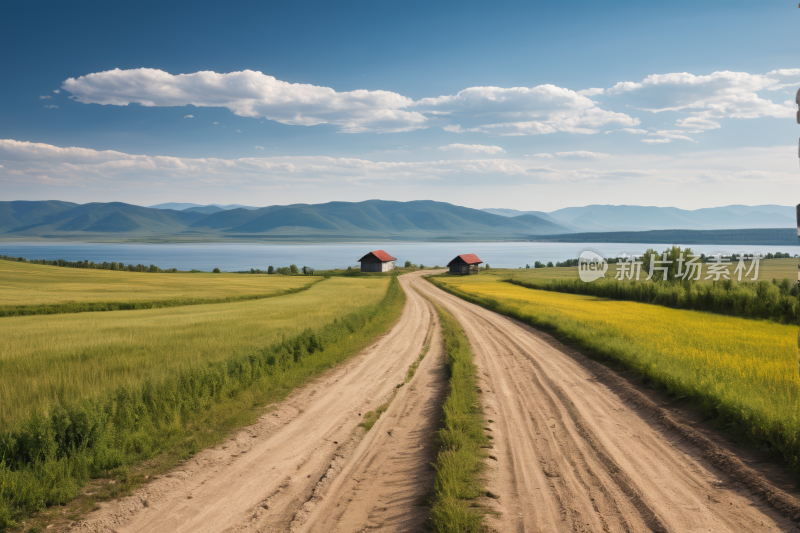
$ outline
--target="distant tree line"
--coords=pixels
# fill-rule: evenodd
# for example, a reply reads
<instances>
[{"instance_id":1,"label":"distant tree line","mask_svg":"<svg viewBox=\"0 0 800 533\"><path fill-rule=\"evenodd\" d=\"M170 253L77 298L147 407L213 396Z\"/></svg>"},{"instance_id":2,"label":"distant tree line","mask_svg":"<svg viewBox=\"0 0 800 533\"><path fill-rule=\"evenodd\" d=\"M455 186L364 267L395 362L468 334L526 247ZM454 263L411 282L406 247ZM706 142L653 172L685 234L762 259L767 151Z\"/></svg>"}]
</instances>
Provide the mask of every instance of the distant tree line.
<instances>
[{"instance_id":1,"label":"distant tree line","mask_svg":"<svg viewBox=\"0 0 800 533\"><path fill-rule=\"evenodd\" d=\"M614 279L599 279L589 284L576 278L548 279L504 279L510 283L532 289L585 295L659 305L673 308L703 311L749 318L770 319L790 323L800 323L800 286L791 283L789 279L751 282L736 282L731 279L724 279L710 283L696 283L694 279L678 277L678 257L691 255L691 249L672 246L660 254L652 249L646 251L642 259L642 272L648 272L652 255L672 261L667 267L667 272L657 271L653 273L652 281L618 281ZM789 253L770 254L764 258L790 258ZM577 260L568 260L576 263L565 266L577 266Z\"/></svg>"},{"instance_id":2,"label":"distant tree line","mask_svg":"<svg viewBox=\"0 0 800 533\"><path fill-rule=\"evenodd\" d=\"M118 271L143 272L177 272L176 268L163 270L155 265L152 264L148 266L141 264L134 265L130 264L126 265L122 262L108 262L96 263L92 261L67 261L62 259L52 260L29 260L23 257L16 257L5 255L0 255L0 259L10 261L33 264L73 268L94 269L98 269Z\"/></svg>"}]
</instances>

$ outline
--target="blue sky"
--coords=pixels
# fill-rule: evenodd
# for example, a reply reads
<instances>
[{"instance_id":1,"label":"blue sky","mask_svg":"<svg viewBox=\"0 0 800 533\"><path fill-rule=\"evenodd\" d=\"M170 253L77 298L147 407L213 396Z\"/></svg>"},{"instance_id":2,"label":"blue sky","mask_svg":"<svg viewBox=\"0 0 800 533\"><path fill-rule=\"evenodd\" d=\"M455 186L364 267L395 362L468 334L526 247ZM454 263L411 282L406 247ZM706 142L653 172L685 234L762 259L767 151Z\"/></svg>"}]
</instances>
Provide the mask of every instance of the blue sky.
<instances>
[{"instance_id":1,"label":"blue sky","mask_svg":"<svg viewBox=\"0 0 800 533\"><path fill-rule=\"evenodd\" d=\"M0 90L0 196L4 199L60 199L79 202L120 200L144 205L166 202L229 203L260 205L370 199L435 199L467 206L546 210L593 203L654 205L693 208L732 204L797 203L800 199L795 93L800 85L799 8L792 2L637 2L350 2L346 3L180 2L5 2L2 7L3 82Z\"/></svg>"}]
</instances>

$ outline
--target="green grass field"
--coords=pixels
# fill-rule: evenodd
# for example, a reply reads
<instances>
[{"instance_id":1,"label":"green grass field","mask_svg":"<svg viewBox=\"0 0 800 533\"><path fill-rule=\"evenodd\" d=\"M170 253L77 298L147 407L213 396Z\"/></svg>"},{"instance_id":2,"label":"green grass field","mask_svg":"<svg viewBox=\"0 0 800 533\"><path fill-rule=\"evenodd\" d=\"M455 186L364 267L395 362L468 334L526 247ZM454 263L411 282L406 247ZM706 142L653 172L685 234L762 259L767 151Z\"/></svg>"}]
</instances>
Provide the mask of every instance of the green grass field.
<instances>
[{"instance_id":1,"label":"green grass field","mask_svg":"<svg viewBox=\"0 0 800 533\"><path fill-rule=\"evenodd\" d=\"M123 385L132 385L174 369L222 359L269 345L309 328L317 329L338 317L380 301L390 280L386 278L333 278L322 282L301 293L263 300L107 313L84 313L0 318L0 425L22 417L32 409L99 395ZM143 274L145 281L162 276L167 279L175 275ZM291 281L307 279L271 276Z\"/></svg>"},{"instance_id":2,"label":"green grass field","mask_svg":"<svg viewBox=\"0 0 800 533\"><path fill-rule=\"evenodd\" d=\"M122 302L189 301L231 299L256 295L267 295L304 286L320 278L302 276L221 274L205 273L163 273L131 272L70 268L5 261L0 261L0 309L17 307L56 306L94 302Z\"/></svg>"},{"instance_id":3,"label":"green grass field","mask_svg":"<svg viewBox=\"0 0 800 533\"><path fill-rule=\"evenodd\" d=\"M0 466L0 530L14 526L34 512L71 501L92 477L114 478L99 496L113 497L144 481L143 475L130 470L147 459L151 473L157 473L225 437L231 429L252 422L267 404L281 400L294 388L364 348L393 323L401 312L406 298L395 277L337 278L320 280L304 291L264 299L166 308L100 313L75 313L41 316L16 316L0 318ZM151 274L141 278L142 290L157 292L148 282L161 283L160 277L171 278L176 274ZM309 283L309 278L270 277L267 281L287 279Z\"/></svg>"},{"instance_id":4,"label":"green grass field","mask_svg":"<svg viewBox=\"0 0 800 533\"><path fill-rule=\"evenodd\" d=\"M543 327L586 348L600 358L616 361L679 397L691 399L707 415L713 417L731 432L775 453L795 469L800 469L800 381L797 353L797 327L763 320L744 319L701 312L671 309L662 306L537 290L502 282L500 276L482 274L477 276L430 278L438 285L478 304L538 327Z\"/></svg>"}]
</instances>

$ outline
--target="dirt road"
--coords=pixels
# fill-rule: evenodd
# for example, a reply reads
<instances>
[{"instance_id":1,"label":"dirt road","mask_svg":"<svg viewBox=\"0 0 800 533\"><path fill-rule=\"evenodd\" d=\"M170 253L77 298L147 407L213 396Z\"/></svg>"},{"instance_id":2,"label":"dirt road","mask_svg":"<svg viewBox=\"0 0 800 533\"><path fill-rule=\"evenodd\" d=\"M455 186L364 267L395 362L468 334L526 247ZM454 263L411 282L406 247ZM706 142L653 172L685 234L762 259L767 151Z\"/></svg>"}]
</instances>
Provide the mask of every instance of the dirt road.
<instances>
[{"instance_id":1,"label":"dirt road","mask_svg":"<svg viewBox=\"0 0 800 533\"><path fill-rule=\"evenodd\" d=\"M797 531L796 525L778 514L704 460L701 451L682 442L680 436L664 430L661 424L640 412L639 407L589 369L599 366L528 327L450 295L417 278L411 284L447 308L461 324L473 345L490 432L493 438L487 488L495 497L482 502L500 514L487 516L491 526L501 532L614 531L724 532Z\"/></svg>"},{"instance_id":2,"label":"dirt road","mask_svg":"<svg viewBox=\"0 0 800 533\"><path fill-rule=\"evenodd\" d=\"M427 518L427 511L419 502L432 484L431 445L446 382L435 313L430 303L409 287L410 277L400 277L408 298L403 314L393 328L370 348L293 393L274 410L218 447L203 451L167 475L151 482L129 497L104 504L74 529L91 532L208 533L243 531L354 531L369 528L391 531L418 530ZM374 409L394 397L391 405L366 436L358 425L367 411ZM412 382L399 388L411 364L417 360L427 340L432 341L430 352L421 362ZM337 499L329 503L324 499L329 493ZM325 526L321 529L314 526L317 521Z\"/></svg>"},{"instance_id":3,"label":"dirt road","mask_svg":"<svg viewBox=\"0 0 800 533\"><path fill-rule=\"evenodd\" d=\"M499 532L622 531L748 531L797 531L796 526L704 459L703 452L636 402L597 365L532 329L447 294L415 274L399 278L409 298L404 313L393 329L367 350L294 393L272 411L222 445L205 450L168 475L154 481L127 498L104 504L76 529L93 532L202 532L265 531L286 532L421 531L428 514L419 502L432 487L431 448L445 388L444 367L436 316L423 294L444 306L460 321L473 346L493 446L487 472L488 495L479 502L497 512L486 517L491 527ZM363 416L393 397L390 407L367 435L357 426ZM396 388L422 350L427 337L432 347L409 384Z\"/></svg>"}]
</instances>

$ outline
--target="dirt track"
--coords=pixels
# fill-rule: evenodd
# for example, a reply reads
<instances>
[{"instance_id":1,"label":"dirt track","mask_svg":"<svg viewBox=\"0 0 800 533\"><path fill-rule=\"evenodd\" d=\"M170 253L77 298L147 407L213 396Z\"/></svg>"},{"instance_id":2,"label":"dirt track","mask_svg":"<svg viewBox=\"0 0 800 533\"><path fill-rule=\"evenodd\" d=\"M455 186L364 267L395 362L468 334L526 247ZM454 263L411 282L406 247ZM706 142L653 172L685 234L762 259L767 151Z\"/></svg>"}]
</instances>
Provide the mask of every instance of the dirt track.
<instances>
[{"instance_id":1,"label":"dirt track","mask_svg":"<svg viewBox=\"0 0 800 533\"><path fill-rule=\"evenodd\" d=\"M218 447L200 453L167 476L153 481L130 497L104 504L76 529L89 532L354 531L421 531L428 514L418 503L432 487L431 446L444 390L443 360L434 311L417 290L443 305L460 321L473 345L493 447L487 471L488 496L479 502L498 512L487 517L490 525L499 532L528 531L797 531L796 526L703 459L703 451L644 409L595 364L532 329L444 293L414 274L400 277L409 299L405 311L394 328L367 350L294 393L274 410ZM358 426L363 414L387 401L397 391L389 409L365 437ZM410 384L397 389L428 336L432 336L431 349Z\"/></svg>"},{"instance_id":2,"label":"dirt track","mask_svg":"<svg viewBox=\"0 0 800 533\"><path fill-rule=\"evenodd\" d=\"M500 514L489 516L489 524L501 532L528 531L630 531L719 532L796 531L796 525L775 512L705 461L701 450L682 444L679 434L669 434L657 420L648 420L635 402L623 399L627 390L613 390L589 369L598 366L535 330L450 295L421 280L413 285L445 306L460 322L473 345L488 422L494 444L486 488L498 498L486 498L483 503Z\"/></svg>"}]
</instances>

